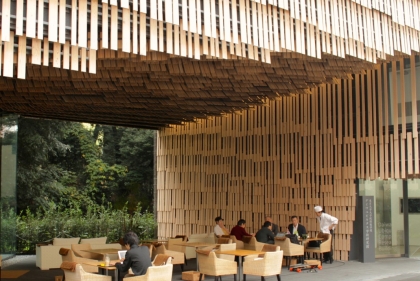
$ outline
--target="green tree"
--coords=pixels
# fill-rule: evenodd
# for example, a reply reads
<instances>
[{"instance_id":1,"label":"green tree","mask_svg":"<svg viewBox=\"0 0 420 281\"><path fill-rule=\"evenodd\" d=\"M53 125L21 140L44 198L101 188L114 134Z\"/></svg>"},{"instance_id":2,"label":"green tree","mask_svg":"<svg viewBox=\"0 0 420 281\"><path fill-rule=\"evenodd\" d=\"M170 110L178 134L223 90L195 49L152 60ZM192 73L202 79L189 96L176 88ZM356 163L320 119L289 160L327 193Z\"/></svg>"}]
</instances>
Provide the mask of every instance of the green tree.
<instances>
[{"instance_id":1,"label":"green tree","mask_svg":"<svg viewBox=\"0 0 420 281\"><path fill-rule=\"evenodd\" d=\"M118 186L115 187L113 202L120 208L128 201L128 208L132 211L136 206L139 201L144 209L152 209L153 203L154 143L154 131L135 128L100 126L95 127L95 135L102 136L103 146L103 155L102 159L110 165L120 164L127 167L127 173L124 178L120 177L118 180Z\"/></svg>"},{"instance_id":2,"label":"green tree","mask_svg":"<svg viewBox=\"0 0 420 281\"><path fill-rule=\"evenodd\" d=\"M66 172L61 166L56 164L52 159L65 155L71 147L63 142L66 130L73 125L71 122L55 121L49 120L19 118L18 143L17 187L18 212L24 210L28 206L47 206L49 201L58 201L64 188L60 182L60 180Z\"/></svg>"}]
</instances>

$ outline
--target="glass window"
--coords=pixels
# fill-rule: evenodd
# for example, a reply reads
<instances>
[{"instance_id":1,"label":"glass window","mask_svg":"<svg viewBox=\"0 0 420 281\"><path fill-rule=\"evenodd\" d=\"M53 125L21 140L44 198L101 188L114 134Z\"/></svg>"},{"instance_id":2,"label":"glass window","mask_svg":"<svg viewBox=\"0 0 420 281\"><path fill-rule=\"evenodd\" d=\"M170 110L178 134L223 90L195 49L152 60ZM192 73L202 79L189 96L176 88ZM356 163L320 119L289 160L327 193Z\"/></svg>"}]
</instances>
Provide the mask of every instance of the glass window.
<instances>
[{"instance_id":1,"label":"glass window","mask_svg":"<svg viewBox=\"0 0 420 281\"><path fill-rule=\"evenodd\" d=\"M377 258L384 257L397 257L404 255L404 222L403 215L400 211L400 200L403 196L402 180L384 180L378 179L373 181L365 180L366 181L361 180L359 192L363 196L374 196L375 200L375 255Z\"/></svg>"},{"instance_id":2,"label":"glass window","mask_svg":"<svg viewBox=\"0 0 420 281\"><path fill-rule=\"evenodd\" d=\"M411 206L411 213L409 207L409 215L408 213L409 221L409 256L412 257L420 258L420 212L418 212L418 207L416 203ZM408 199L410 204L410 199L414 204L418 200L420 200L420 179L411 179L407 181L408 185Z\"/></svg>"}]
</instances>

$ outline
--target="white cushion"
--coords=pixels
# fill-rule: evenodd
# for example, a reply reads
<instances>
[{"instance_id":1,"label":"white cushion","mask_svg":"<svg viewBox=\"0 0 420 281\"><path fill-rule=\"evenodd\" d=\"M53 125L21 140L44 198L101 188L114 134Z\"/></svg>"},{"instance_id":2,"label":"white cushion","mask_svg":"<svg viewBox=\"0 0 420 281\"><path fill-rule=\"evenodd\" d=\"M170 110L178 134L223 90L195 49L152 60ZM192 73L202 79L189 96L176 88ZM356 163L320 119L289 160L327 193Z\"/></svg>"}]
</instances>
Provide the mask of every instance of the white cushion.
<instances>
[{"instance_id":1,"label":"white cushion","mask_svg":"<svg viewBox=\"0 0 420 281\"><path fill-rule=\"evenodd\" d=\"M78 244L80 239L80 237L75 237L77 238L54 238L53 241L53 245L56 246L70 246L72 244Z\"/></svg>"},{"instance_id":2,"label":"white cushion","mask_svg":"<svg viewBox=\"0 0 420 281\"><path fill-rule=\"evenodd\" d=\"M97 238L93 238L85 239L81 239L80 244L88 244L95 245L102 244L106 244L107 237L101 237Z\"/></svg>"}]
</instances>

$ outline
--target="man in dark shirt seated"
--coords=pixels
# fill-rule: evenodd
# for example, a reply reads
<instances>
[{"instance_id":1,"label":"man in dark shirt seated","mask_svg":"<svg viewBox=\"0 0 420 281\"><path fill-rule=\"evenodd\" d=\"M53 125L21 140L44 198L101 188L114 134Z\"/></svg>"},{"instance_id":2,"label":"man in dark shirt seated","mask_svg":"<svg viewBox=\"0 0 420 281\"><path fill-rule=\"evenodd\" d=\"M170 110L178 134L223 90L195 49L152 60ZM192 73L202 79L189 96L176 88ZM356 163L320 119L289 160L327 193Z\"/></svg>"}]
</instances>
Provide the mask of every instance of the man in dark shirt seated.
<instances>
[{"instance_id":1,"label":"man in dark shirt seated","mask_svg":"<svg viewBox=\"0 0 420 281\"><path fill-rule=\"evenodd\" d=\"M124 241L125 247L129 250L126 252L125 259L121 263L119 262L115 263L119 273L119 280L122 281L124 277L128 272L129 269L131 268L135 276L142 275L146 274L148 267L151 266L151 261L149 249L145 246L138 246L139 242L138 236L134 232L130 232L126 233L124 237ZM112 262L111 265L115 265Z\"/></svg>"},{"instance_id":2,"label":"man in dark shirt seated","mask_svg":"<svg viewBox=\"0 0 420 281\"><path fill-rule=\"evenodd\" d=\"M292 225L291 223L288 227L288 233L290 234L294 234L298 236L302 236L303 234L307 234L306 229L303 225L299 224L299 220L298 220L297 216L292 216Z\"/></svg>"},{"instance_id":3,"label":"man in dark shirt seated","mask_svg":"<svg viewBox=\"0 0 420 281\"><path fill-rule=\"evenodd\" d=\"M274 236L272 230L272 223L268 221L266 221L262 227L256 234L256 240L259 242L270 244L274 244Z\"/></svg>"},{"instance_id":4,"label":"man in dark shirt seated","mask_svg":"<svg viewBox=\"0 0 420 281\"><path fill-rule=\"evenodd\" d=\"M254 234L248 234L245 229L245 226L246 222L244 219L240 219L235 227L233 227L230 233L230 235L235 235L236 239L242 241L243 236L254 236Z\"/></svg>"}]
</instances>

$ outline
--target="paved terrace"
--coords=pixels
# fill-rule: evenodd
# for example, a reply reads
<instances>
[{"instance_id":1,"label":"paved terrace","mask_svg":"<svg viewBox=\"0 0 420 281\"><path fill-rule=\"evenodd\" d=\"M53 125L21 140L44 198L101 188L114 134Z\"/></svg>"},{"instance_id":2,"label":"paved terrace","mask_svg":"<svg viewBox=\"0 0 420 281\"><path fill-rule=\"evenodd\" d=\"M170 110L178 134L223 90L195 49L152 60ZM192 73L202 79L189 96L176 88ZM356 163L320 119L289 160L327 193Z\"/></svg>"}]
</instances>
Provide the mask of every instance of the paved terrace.
<instances>
[{"instance_id":1,"label":"paved terrace","mask_svg":"<svg viewBox=\"0 0 420 281\"><path fill-rule=\"evenodd\" d=\"M398 281L409 281L420 280L420 260L408 258L390 258L388 259L378 259L375 263L345 262L337 261L332 264L324 264L324 268L315 273L303 272L302 273L290 272L283 266L281 277L281 281L290 281L306 279L312 281L341 280L339 281L356 280L375 280ZM50 281L54 280L54 276L62 274L62 271L58 269L43 271L35 267L35 256L18 256L3 262L2 270L28 270L30 271L18 278L12 279L1 278L1 280L8 281L27 281L31 280L44 281ZM172 280L181 280L181 274L180 265L174 266L174 275ZM194 260L189 260L185 270L194 270L196 265ZM247 276L247 281L259 281L260 277ZM229 281L233 280L233 276L223 277L223 281ZM276 277L268 277L266 281L275 281ZM211 277L208 277L204 280L215 280Z\"/></svg>"}]
</instances>

